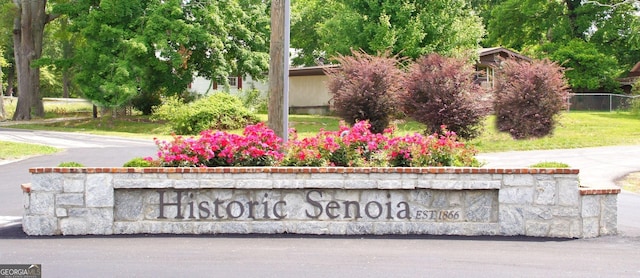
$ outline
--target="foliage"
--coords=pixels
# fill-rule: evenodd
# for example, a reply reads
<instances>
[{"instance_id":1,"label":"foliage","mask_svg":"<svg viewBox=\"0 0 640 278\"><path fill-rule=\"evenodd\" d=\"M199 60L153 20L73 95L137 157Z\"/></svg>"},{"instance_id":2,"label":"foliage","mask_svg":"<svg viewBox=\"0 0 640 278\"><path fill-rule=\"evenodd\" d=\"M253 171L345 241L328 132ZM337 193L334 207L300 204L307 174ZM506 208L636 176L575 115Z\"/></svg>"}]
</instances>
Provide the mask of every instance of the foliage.
<instances>
[{"instance_id":1,"label":"foliage","mask_svg":"<svg viewBox=\"0 0 640 278\"><path fill-rule=\"evenodd\" d=\"M241 100L244 106L253 112L262 113L267 113L268 100L259 90L255 89L251 89L249 90L241 90L238 96Z\"/></svg>"},{"instance_id":2,"label":"foliage","mask_svg":"<svg viewBox=\"0 0 640 278\"><path fill-rule=\"evenodd\" d=\"M619 84L615 79L619 76L621 72L618 68L618 62L614 56L605 54L601 52L592 44L577 39L573 39L564 45L558 46L554 44L546 44L542 49L550 53L550 59L559 63L566 68L565 75L573 89L589 89L591 90L603 88L610 91L618 90Z\"/></svg>"},{"instance_id":3,"label":"foliage","mask_svg":"<svg viewBox=\"0 0 640 278\"><path fill-rule=\"evenodd\" d=\"M501 66L497 71L496 80L494 108L496 116L496 123L498 130L510 133L514 139L523 139L541 137L551 134L556 124L556 116L568 106L569 93L566 81L563 77L563 68L548 60L538 60L531 62L509 59L502 62Z\"/></svg>"},{"instance_id":4,"label":"foliage","mask_svg":"<svg viewBox=\"0 0 640 278\"><path fill-rule=\"evenodd\" d=\"M155 164L154 161L150 161L140 157L136 157L128 161L123 164L123 167L152 167L156 166L156 162Z\"/></svg>"},{"instance_id":5,"label":"foliage","mask_svg":"<svg viewBox=\"0 0 640 278\"><path fill-rule=\"evenodd\" d=\"M40 91L43 97L62 97L62 89L61 91L62 86L58 78L55 74L54 70L50 68L40 68Z\"/></svg>"},{"instance_id":6,"label":"foliage","mask_svg":"<svg viewBox=\"0 0 640 278\"><path fill-rule=\"evenodd\" d=\"M164 103L156 109L153 119L167 120L173 131L179 134L197 134L202 131L209 129L236 129L259 121L256 116L243 106L242 102L237 97L224 93L216 93L187 104L186 104L176 97L166 98Z\"/></svg>"},{"instance_id":7,"label":"foliage","mask_svg":"<svg viewBox=\"0 0 640 278\"><path fill-rule=\"evenodd\" d=\"M570 168L570 166L568 164L560 162L548 161L544 161L528 166L531 168Z\"/></svg>"},{"instance_id":8,"label":"foliage","mask_svg":"<svg viewBox=\"0 0 640 278\"><path fill-rule=\"evenodd\" d=\"M338 131L321 131L314 137L299 139L293 129L291 140L283 145L282 140L263 124L248 125L241 136L220 131L203 131L199 138L175 136L172 142L156 140L159 150L157 163L162 166L175 167L260 166L337 166L350 167L373 166L414 167L439 166L481 166L474 157L476 151L458 141L454 133L444 130L442 137L436 134L427 137L417 134L401 137L392 137L392 130L376 134L370 132L368 121L357 122L352 128L342 123ZM147 161L154 161L154 158L146 158Z\"/></svg>"},{"instance_id":9,"label":"foliage","mask_svg":"<svg viewBox=\"0 0 640 278\"><path fill-rule=\"evenodd\" d=\"M392 115L397 109L397 101L402 89L403 73L398 67L399 61L394 57L390 57L386 54L381 56L374 56L361 52L353 52L353 56L337 56L341 66L327 70L329 92L333 95L331 103L336 114L351 124L361 121L370 121L373 133L379 133L388 127Z\"/></svg>"},{"instance_id":10,"label":"foliage","mask_svg":"<svg viewBox=\"0 0 640 278\"><path fill-rule=\"evenodd\" d=\"M291 139L288 143L287 148L288 151L283 164L291 166L306 166L323 165L349 167L372 166L381 165L381 153L387 143L388 139L383 133L371 133L369 123L365 121L359 121L352 127L348 126L342 121L338 131L327 131L323 129L314 137L306 138L299 140L295 130L291 131ZM390 133L390 130L385 130L385 134Z\"/></svg>"},{"instance_id":11,"label":"foliage","mask_svg":"<svg viewBox=\"0 0 640 278\"><path fill-rule=\"evenodd\" d=\"M489 2L486 9L492 11L488 20L488 34L485 45L500 45L540 57L546 57L568 68L567 74L570 84L579 88L600 88L600 85L611 90L611 80L619 76L619 69L629 69L640 60L640 46L638 32L640 26L639 5L628 2L617 5L599 5L578 0L556 1L524 0L507 0L503 1L478 1ZM605 4L613 3L613 1L599 1ZM593 64L601 58L602 63ZM483 13L484 17L490 13Z\"/></svg>"},{"instance_id":12,"label":"foliage","mask_svg":"<svg viewBox=\"0 0 640 278\"><path fill-rule=\"evenodd\" d=\"M83 5L77 4L76 8L80 10L75 12L81 13L74 19L74 26L84 39L77 49L75 62L80 69L76 76L76 82L85 97L102 107L119 107L128 102L138 93L140 78L146 79L145 66L149 64L148 53L154 51L137 34L137 28L143 24L146 2L131 1L118 3L112 0L96 3L95 6L88 2Z\"/></svg>"},{"instance_id":13,"label":"foliage","mask_svg":"<svg viewBox=\"0 0 640 278\"><path fill-rule=\"evenodd\" d=\"M70 168L79 167L84 167L84 165L80 163L72 161L68 161L70 162L62 162L56 167L66 167Z\"/></svg>"},{"instance_id":14,"label":"foliage","mask_svg":"<svg viewBox=\"0 0 640 278\"><path fill-rule=\"evenodd\" d=\"M226 132L206 130L201 133L199 138L175 136L172 142L156 140L159 150L158 154L160 165L168 167L208 167L231 166L270 166L282 159L281 145L282 141L274 132L266 127L262 122L256 125L248 125L242 135L231 134ZM152 157L145 160L153 161Z\"/></svg>"},{"instance_id":15,"label":"foliage","mask_svg":"<svg viewBox=\"0 0 640 278\"><path fill-rule=\"evenodd\" d=\"M427 136L416 133L412 135L408 135L391 139L389 143L390 166L397 167L415 167L438 166L467 166L478 167L482 165L475 158L476 151L472 148L468 147L463 143L457 140L455 132L448 131L443 124L440 132Z\"/></svg>"},{"instance_id":16,"label":"foliage","mask_svg":"<svg viewBox=\"0 0 640 278\"><path fill-rule=\"evenodd\" d=\"M160 94L177 95L182 93L197 74L212 80L221 79L224 83L230 74L250 74L257 78L263 76L268 66L268 19L266 4L258 0L237 0L194 2L174 0L164 1L131 1L125 2L111 0L107 1L73 3L57 6L59 12L69 15L73 22L73 29L83 37L73 62L82 69L76 76L76 80L87 97L101 106L116 107L126 103L140 93L148 95Z\"/></svg>"},{"instance_id":17,"label":"foliage","mask_svg":"<svg viewBox=\"0 0 640 278\"><path fill-rule=\"evenodd\" d=\"M143 91L139 93L139 94L132 98L131 103L133 107L139 111L144 115L151 115L156 107L162 104L161 91Z\"/></svg>"},{"instance_id":18,"label":"foliage","mask_svg":"<svg viewBox=\"0 0 640 278\"><path fill-rule=\"evenodd\" d=\"M484 32L481 20L463 0L432 0L427 3L417 0L400 1L390 0L302 0L294 1L292 10L298 14L292 17L292 46L300 50L298 58L293 61L297 64L314 65L320 60L328 60L328 58L340 55L349 55L353 49L360 49L369 54L389 51L393 54L415 59L428 53L437 52L450 55L475 51Z\"/></svg>"},{"instance_id":19,"label":"foliage","mask_svg":"<svg viewBox=\"0 0 640 278\"><path fill-rule=\"evenodd\" d=\"M482 131L483 117L487 114L489 102L486 92L479 85L474 83L474 69L462 59L447 58L437 54L432 54L421 58L413 65L409 71L405 86L406 94L401 95L402 106L405 113L417 121L427 125L427 134L439 131L442 125L447 126L449 130L456 132L460 137L469 139L477 137Z\"/></svg>"},{"instance_id":20,"label":"foliage","mask_svg":"<svg viewBox=\"0 0 640 278\"><path fill-rule=\"evenodd\" d=\"M55 86L46 88L41 85L41 90L43 90L43 96L47 97L61 97L65 98L74 97L78 97L77 87L72 81L76 69L73 61L73 57L79 44L82 40L82 36L76 32L71 31L72 22L67 15L61 15L54 21L50 22L45 29L43 51L42 57L33 64L40 66L41 74L42 75L48 70L56 81ZM45 76L41 76L42 81L53 83L44 78Z\"/></svg>"},{"instance_id":21,"label":"foliage","mask_svg":"<svg viewBox=\"0 0 640 278\"><path fill-rule=\"evenodd\" d=\"M328 62L328 56L321 41L322 37L320 32L320 28L324 22L334 16L336 10L343 10L342 6L338 1L332 0L326 0L322 1L316 0L295 0L291 2L290 34L292 34L291 39L291 46L296 48L298 52L294 56L292 60L293 65L301 65L312 66Z\"/></svg>"}]
</instances>

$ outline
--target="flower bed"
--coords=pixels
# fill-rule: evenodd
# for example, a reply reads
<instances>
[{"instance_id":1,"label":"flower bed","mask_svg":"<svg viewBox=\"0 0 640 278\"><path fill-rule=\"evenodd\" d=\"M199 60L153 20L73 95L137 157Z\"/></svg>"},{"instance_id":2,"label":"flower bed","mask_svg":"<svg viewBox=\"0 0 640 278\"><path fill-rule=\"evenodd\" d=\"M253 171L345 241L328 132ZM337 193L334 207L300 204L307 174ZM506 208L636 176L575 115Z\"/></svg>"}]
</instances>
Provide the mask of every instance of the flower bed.
<instances>
[{"instance_id":1,"label":"flower bed","mask_svg":"<svg viewBox=\"0 0 640 278\"><path fill-rule=\"evenodd\" d=\"M293 166L392 167L462 166L479 166L480 164L474 157L477 151L457 140L456 134L449 131L443 125L441 134L434 134L427 136L416 134L395 137L391 128L380 134L371 133L368 121L357 122L352 128L342 123L338 131L328 131L322 130L314 137L299 139L294 129L290 131L292 139L285 143L263 124L251 125L246 127L242 135L232 134L221 131L203 131L198 138L175 136L172 142L155 140L159 149L158 159L146 158L159 166L170 167L210 167L233 166Z\"/></svg>"}]
</instances>

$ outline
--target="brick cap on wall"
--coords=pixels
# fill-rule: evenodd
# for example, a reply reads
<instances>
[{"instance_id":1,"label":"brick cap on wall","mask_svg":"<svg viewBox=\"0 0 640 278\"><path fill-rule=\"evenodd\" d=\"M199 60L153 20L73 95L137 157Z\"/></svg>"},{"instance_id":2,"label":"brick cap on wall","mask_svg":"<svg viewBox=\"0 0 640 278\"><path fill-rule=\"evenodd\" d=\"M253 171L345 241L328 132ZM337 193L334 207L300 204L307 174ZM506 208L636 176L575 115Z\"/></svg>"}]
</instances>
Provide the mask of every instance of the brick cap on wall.
<instances>
[{"instance_id":1,"label":"brick cap on wall","mask_svg":"<svg viewBox=\"0 0 640 278\"><path fill-rule=\"evenodd\" d=\"M619 194L621 191L621 189L616 187L604 187L600 188L581 188L579 189L580 193L580 195L602 195Z\"/></svg>"},{"instance_id":2,"label":"brick cap on wall","mask_svg":"<svg viewBox=\"0 0 640 278\"><path fill-rule=\"evenodd\" d=\"M46 173L413 173L436 174L579 174L579 169L555 168L486 168L464 167L188 167L162 167L128 168L121 167L115 168L100 168L84 167L80 168L64 167L39 167L37 168L30 168L29 172L33 174Z\"/></svg>"}]
</instances>

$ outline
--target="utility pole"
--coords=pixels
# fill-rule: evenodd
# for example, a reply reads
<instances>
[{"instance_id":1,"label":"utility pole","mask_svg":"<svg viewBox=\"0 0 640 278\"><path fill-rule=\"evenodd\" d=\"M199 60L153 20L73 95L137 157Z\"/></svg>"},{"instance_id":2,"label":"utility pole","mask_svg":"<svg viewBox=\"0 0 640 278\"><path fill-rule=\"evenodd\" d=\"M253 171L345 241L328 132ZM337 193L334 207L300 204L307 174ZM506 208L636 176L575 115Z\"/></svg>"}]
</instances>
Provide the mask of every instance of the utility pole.
<instances>
[{"instance_id":1,"label":"utility pole","mask_svg":"<svg viewBox=\"0 0 640 278\"><path fill-rule=\"evenodd\" d=\"M286 142L288 135L288 98L289 80L288 76L289 68L289 43L290 37L289 33L290 27L290 0L272 0L271 7L271 25L270 48L269 87L268 120L268 126L279 136Z\"/></svg>"}]
</instances>

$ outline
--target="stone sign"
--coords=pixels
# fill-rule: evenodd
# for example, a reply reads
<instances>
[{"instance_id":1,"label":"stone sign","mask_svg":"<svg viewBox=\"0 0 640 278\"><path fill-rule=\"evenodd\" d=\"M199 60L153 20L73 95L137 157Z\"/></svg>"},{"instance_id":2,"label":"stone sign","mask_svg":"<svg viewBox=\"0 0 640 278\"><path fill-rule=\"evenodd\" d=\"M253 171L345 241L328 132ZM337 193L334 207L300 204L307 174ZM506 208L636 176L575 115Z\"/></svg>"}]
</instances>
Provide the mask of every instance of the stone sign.
<instances>
[{"instance_id":1,"label":"stone sign","mask_svg":"<svg viewBox=\"0 0 640 278\"><path fill-rule=\"evenodd\" d=\"M416 190L360 190L314 189L297 190L291 189L269 190L215 189L117 189L115 193L115 221L263 221L296 220L365 221L412 221L435 222L469 222L488 223L497 222L498 202L498 190L469 190L459 191L426 189Z\"/></svg>"},{"instance_id":2,"label":"stone sign","mask_svg":"<svg viewBox=\"0 0 640 278\"><path fill-rule=\"evenodd\" d=\"M506 169L437 167L433 168L325 167L220 167L208 168L32 168L32 184L22 187L25 193L23 229L27 235L140 234L271 234L278 233L344 235L422 234L439 235L491 235L575 238L615 234L617 222L617 196L619 189L590 189L580 187L577 169Z\"/></svg>"}]
</instances>

